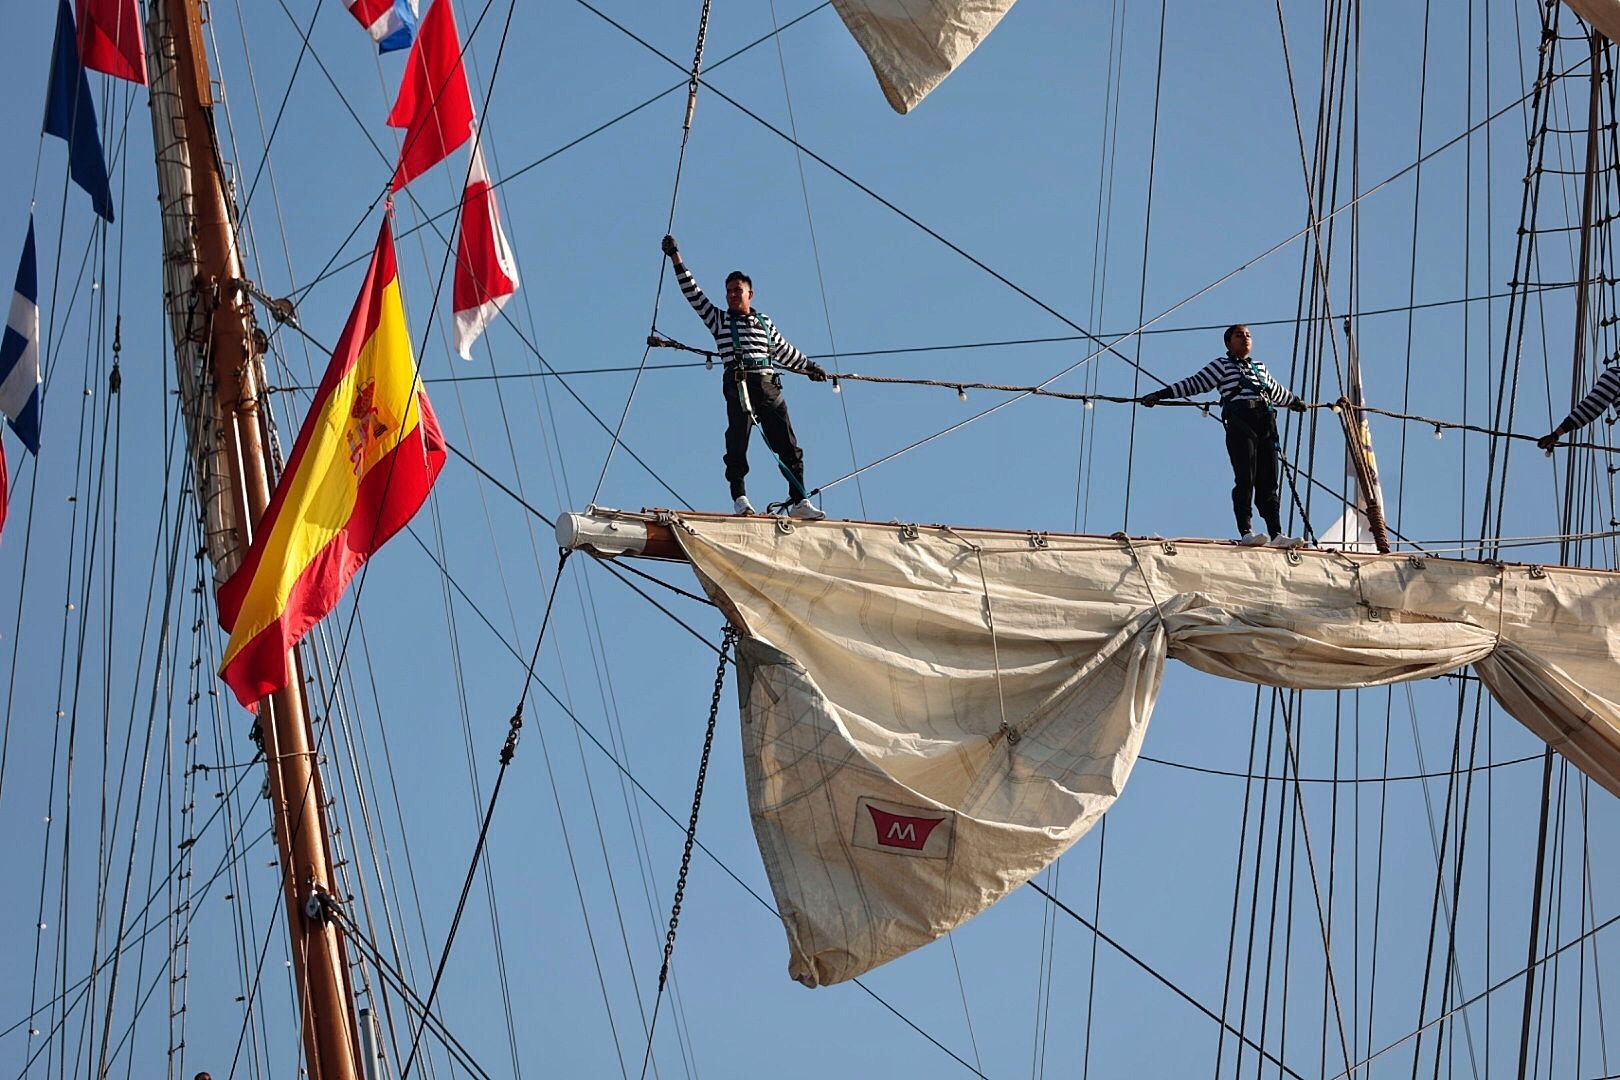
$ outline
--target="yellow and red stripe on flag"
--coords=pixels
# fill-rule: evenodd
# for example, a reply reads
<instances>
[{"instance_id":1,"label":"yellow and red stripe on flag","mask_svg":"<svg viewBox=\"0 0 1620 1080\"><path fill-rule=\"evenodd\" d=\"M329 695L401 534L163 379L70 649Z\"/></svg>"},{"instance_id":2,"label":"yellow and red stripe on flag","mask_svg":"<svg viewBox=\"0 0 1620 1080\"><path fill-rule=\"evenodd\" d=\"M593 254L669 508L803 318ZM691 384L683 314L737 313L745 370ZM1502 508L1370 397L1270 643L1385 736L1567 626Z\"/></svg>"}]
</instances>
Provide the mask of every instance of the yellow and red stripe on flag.
<instances>
[{"instance_id":1,"label":"yellow and red stripe on flag","mask_svg":"<svg viewBox=\"0 0 1620 1080\"><path fill-rule=\"evenodd\" d=\"M425 499L446 458L446 446L426 395L420 387L401 301L390 226L385 218L365 281L245 560L219 591L219 622L230 634L220 674L243 705L252 708L259 699L289 684L288 653L311 627L332 610L362 563L410 520Z\"/></svg>"}]
</instances>

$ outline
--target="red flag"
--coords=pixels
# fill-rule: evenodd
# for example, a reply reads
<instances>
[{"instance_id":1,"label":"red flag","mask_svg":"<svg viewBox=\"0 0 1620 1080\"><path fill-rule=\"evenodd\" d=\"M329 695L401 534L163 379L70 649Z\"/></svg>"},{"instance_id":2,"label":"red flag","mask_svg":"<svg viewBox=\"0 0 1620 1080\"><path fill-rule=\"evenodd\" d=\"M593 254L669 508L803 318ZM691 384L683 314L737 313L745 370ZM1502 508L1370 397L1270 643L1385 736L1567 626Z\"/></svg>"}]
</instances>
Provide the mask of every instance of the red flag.
<instances>
[{"instance_id":1,"label":"red flag","mask_svg":"<svg viewBox=\"0 0 1620 1080\"><path fill-rule=\"evenodd\" d=\"M474 116L470 91L461 58L461 48L450 0L434 0L422 21L408 60L399 95L386 123L407 131L390 190L397 191L446 157L471 137Z\"/></svg>"},{"instance_id":2,"label":"red flag","mask_svg":"<svg viewBox=\"0 0 1620 1080\"><path fill-rule=\"evenodd\" d=\"M501 225L495 193L484 165L480 137L474 140L469 178L463 201L453 292L457 352L465 359L471 359L469 351L472 343L497 316L507 300L518 288L517 268Z\"/></svg>"},{"instance_id":3,"label":"red flag","mask_svg":"<svg viewBox=\"0 0 1620 1080\"><path fill-rule=\"evenodd\" d=\"M147 83L145 53L137 4L137 0L77 0L78 45L81 63L86 67L142 85Z\"/></svg>"}]
</instances>

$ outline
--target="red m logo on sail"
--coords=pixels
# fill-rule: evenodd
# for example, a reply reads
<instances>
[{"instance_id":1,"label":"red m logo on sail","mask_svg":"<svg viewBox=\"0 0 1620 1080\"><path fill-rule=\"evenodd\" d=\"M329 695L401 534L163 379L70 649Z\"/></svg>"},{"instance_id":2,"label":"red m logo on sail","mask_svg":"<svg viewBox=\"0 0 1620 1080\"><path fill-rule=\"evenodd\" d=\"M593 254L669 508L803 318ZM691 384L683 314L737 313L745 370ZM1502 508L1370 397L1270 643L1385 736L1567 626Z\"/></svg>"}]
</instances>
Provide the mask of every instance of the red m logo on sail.
<instances>
[{"instance_id":1,"label":"red m logo on sail","mask_svg":"<svg viewBox=\"0 0 1620 1080\"><path fill-rule=\"evenodd\" d=\"M918 817L887 812L867 803L866 808L871 814L875 828L877 843L883 846L918 851L923 849L931 833L945 819L941 817Z\"/></svg>"}]
</instances>

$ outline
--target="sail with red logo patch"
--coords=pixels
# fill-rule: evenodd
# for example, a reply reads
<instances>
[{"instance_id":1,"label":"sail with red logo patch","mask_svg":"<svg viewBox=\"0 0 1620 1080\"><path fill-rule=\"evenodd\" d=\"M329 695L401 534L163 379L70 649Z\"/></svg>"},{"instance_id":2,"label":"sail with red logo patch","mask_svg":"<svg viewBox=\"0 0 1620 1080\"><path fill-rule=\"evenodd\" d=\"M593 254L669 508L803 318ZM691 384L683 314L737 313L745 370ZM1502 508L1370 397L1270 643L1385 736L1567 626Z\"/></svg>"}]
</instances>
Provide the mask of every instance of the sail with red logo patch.
<instances>
[{"instance_id":1,"label":"sail with red logo patch","mask_svg":"<svg viewBox=\"0 0 1620 1080\"><path fill-rule=\"evenodd\" d=\"M838 983L934 940L1029 880L1085 834L1121 794L1139 754L1168 657L1225 678L1296 689L1343 689L1414 680L1471 664L1497 703L1594 780L1620 794L1620 705L1604 695L1620 640L1606 615L1620 599L1620 578L1572 569L1312 551L1293 556L1219 543L1071 536L1035 545L1012 533L830 521L782 528L755 519L682 514L671 531L708 592L740 632L737 665L749 810L790 946L789 973L809 987Z\"/></svg>"}]
</instances>

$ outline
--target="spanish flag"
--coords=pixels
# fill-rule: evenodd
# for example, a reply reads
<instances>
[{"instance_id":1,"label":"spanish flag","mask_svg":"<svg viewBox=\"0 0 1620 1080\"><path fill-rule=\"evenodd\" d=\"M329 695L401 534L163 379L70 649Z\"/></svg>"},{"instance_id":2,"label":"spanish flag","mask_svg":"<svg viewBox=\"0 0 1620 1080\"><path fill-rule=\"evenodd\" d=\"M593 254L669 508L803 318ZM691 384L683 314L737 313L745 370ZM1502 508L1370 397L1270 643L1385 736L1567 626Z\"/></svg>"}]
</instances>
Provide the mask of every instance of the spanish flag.
<instances>
[{"instance_id":1,"label":"spanish flag","mask_svg":"<svg viewBox=\"0 0 1620 1080\"><path fill-rule=\"evenodd\" d=\"M426 394L421 390L402 307L390 227L386 216L362 289L245 560L218 592L219 622L230 635L220 674L243 705L253 709L258 700L290 683L289 652L314 624L335 608L347 584L366 559L408 522L424 501L446 458L446 446Z\"/></svg>"}]
</instances>

